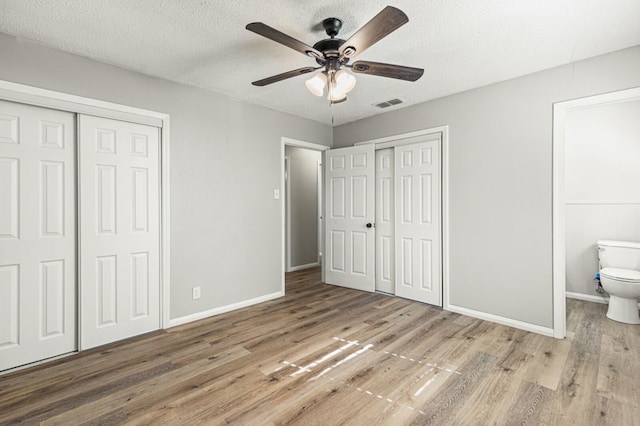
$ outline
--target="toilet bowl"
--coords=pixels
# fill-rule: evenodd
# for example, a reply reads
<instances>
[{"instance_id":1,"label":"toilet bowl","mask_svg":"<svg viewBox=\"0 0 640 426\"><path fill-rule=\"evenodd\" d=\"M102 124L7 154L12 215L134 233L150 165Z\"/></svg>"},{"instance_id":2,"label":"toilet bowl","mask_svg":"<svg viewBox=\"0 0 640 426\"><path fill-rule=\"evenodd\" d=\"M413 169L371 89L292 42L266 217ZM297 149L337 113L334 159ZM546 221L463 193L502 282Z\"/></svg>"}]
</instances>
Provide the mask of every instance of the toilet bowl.
<instances>
[{"instance_id":1,"label":"toilet bowl","mask_svg":"<svg viewBox=\"0 0 640 426\"><path fill-rule=\"evenodd\" d=\"M609 307L606 316L611 319L620 322L631 324L640 324L640 317L638 307L638 298L640 298L640 271L614 268L605 268L600 271L600 276L602 287L610 294Z\"/></svg>"},{"instance_id":2,"label":"toilet bowl","mask_svg":"<svg viewBox=\"0 0 640 426\"><path fill-rule=\"evenodd\" d=\"M638 298L640 298L640 243L616 241L598 241L598 250L600 265L600 280L604 289L610 296L607 318L620 322L630 324L640 324L640 317L638 307Z\"/></svg>"}]
</instances>

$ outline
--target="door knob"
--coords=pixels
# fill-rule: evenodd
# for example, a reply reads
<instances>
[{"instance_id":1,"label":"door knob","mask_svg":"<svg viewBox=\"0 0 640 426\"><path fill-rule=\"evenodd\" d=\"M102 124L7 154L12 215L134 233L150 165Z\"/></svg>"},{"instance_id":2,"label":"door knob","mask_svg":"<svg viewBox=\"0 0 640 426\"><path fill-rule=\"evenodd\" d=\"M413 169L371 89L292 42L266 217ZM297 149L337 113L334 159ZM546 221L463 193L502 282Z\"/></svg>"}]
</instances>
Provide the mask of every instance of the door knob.
<instances>
[{"instance_id":1,"label":"door knob","mask_svg":"<svg viewBox=\"0 0 640 426\"><path fill-rule=\"evenodd\" d=\"M372 223L367 223L366 226L368 228L372 228L373 224L372 226Z\"/></svg>"}]
</instances>

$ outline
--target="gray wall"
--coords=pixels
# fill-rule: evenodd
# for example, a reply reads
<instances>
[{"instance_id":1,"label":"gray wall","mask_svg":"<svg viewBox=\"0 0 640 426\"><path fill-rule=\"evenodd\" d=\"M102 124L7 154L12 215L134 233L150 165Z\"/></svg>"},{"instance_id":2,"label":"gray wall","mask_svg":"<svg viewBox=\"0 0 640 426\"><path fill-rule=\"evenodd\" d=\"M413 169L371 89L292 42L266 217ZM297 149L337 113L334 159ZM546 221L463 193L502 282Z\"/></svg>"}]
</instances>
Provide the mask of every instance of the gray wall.
<instances>
[{"instance_id":1,"label":"gray wall","mask_svg":"<svg viewBox=\"0 0 640 426\"><path fill-rule=\"evenodd\" d=\"M318 258L318 230L317 165L321 158L321 152L297 147L285 146L285 153L289 158L290 214L291 245L290 249L291 253L291 267L301 266L317 262Z\"/></svg>"},{"instance_id":2,"label":"gray wall","mask_svg":"<svg viewBox=\"0 0 640 426\"><path fill-rule=\"evenodd\" d=\"M334 129L335 147L351 145L356 142L443 125L450 125L450 300L453 305L552 328L552 106L555 102L628 88L640 85L640 46L455 95L340 126Z\"/></svg>"},{"instance_id":3,"label":"gray wall","mask_svg":"<svg viewBox=\"0 0 640 426\"><path fill-rule=\"evenodd\" d=\"M280 291L281 287L281 202L273 199L273 190L280 187L280 150L282 136L331 146L332 142L332 127L235 101L225 96L128 71L84 58L20 41L0 33L0 79L171 114L171 317L176 318ZM191 286L201 286L202 298L195 301L191 300Z\"/></svg>"},{"instance_id":4,"label":"gray wall","mask_svg":"<svg viewBox=\"0 0 640 426\"><path fill-rule=\"evenodd\" d=\"M593 278L599 267L596 246L598 240L640 241L640 150L640 100L599 105L567 111L565 122L565 175L566 291L597 297Z\"/></svg>"}]
</instances>

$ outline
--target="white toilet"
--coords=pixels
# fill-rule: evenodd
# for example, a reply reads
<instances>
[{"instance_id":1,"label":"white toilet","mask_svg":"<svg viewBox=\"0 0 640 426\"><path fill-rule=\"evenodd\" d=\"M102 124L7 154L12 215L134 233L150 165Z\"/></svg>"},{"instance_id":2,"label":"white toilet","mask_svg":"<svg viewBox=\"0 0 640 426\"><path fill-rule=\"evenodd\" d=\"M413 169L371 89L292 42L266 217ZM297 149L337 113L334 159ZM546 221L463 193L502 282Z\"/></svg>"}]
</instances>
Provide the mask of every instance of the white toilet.
<instances>
[{"instance_id":1,"label":"white toilet","mask_svg":"<svg viewBox=\"0 0 640 426\"><path fill-rule=\"evenodd\" d=\"M598 241L598 254L600 265L600 278L603 288L610 294L609 307L606 315L609 319L628 324L640 324L640 317L638 307L638 298L640 298L640 243L617 241Z\"/></svg>"}]
</instances>

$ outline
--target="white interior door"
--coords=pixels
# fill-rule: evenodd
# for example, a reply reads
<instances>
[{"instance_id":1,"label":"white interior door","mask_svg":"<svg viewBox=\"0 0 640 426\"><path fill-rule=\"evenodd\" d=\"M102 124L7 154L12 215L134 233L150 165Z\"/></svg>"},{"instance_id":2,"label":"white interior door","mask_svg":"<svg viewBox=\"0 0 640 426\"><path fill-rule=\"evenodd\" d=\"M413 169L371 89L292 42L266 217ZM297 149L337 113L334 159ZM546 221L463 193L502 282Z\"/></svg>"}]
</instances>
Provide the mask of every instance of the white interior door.
<instances>
[{"instance_id":1,"label":"white interior door","mask_svg":"<svg viewBox=\"0 0 640 426\"><path fill-rule=\"evenodd\" d=\"M325 282L332 284L373 292L375 288L374 255L374 200L375 194L374 165L375 157L373 144L325 151L325 189L326 193L325 204Z\"/></svg>"},{"instance_id":2,"label":"white interior door","mask_svg":"<svg viewBox=\"0 0 640 426\"><path fill-rule=\"evenodd\" d=\"M75 153L75 114L5 101L0 101L0 371L76 350L76 302Z\"/></svg>"},{"instance_id":3,"label":"white interior door","mask_svg":"<svg viewBox=\"0 0 640 426\"><path fill-rule=\"evenodd\" d=\"M395 208L394 187L394 151L392 147L375 151L376 176L375 209L376 209L375 218L375 289L381 291L393 294L395 290L394 279L395 264L394 249L394 212Z\"/></svg>"},{"instance_id":4,"label":"white interior door","mask_svg":"<svg viewBox=\"0 0 640 426\"><path fill-rule=\"evenodd\" d=\"M159 281L160 264L159 235L160 212L159 202L159 128L91 116L79 115L80 165L79 175L80 213L80 312L81 319L80 347L86 349L160 328Z\"/></svg>"},{"instance_id":5,"label":"white interior door","mask_svg":"<svg viewBox=\"0 0 640 426\"><path fill-rule=\"evenodd\" d=\"M396 277L396 295L414 300L442 306L441 294L441 147L440 140L436 140L395 147L395 190L396 198L395 233Z\"/></svg>"}]
</instances>

